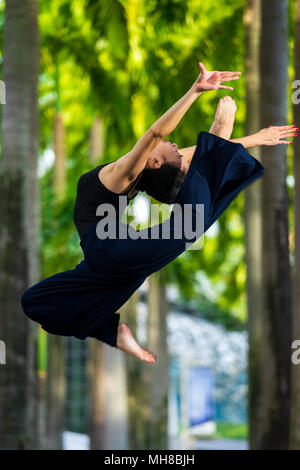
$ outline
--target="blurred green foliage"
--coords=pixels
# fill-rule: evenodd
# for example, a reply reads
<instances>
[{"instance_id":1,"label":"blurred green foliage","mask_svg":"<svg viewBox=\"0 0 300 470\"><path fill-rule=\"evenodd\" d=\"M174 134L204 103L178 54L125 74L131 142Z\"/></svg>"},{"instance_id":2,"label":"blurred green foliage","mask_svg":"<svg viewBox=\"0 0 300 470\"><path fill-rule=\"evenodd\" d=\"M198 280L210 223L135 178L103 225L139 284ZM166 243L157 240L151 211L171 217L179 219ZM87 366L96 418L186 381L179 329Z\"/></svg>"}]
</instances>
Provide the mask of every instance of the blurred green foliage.
<instances>
[{"instance_id":1,"label":"blurred green foliage","mask_svg":"<svg viewBox=\"0 0 300 470\"><path fill-rule=\"evenodd\" d=\"M219 422L218 424L217 422L217 427L216 438L235 439L242 439L247 440L248 438L248 428L247 424L241 423L227 423Z\"/></svg>"}]
</instances>

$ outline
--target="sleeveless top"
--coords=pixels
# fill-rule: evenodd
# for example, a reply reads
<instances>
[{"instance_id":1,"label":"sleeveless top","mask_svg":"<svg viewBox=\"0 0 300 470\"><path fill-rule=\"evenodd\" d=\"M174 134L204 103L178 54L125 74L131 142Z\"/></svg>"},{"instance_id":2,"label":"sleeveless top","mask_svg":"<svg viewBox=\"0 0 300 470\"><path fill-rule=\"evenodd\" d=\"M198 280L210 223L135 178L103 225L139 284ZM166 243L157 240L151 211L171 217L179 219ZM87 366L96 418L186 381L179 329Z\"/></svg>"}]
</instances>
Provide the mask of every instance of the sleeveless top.
<instances>
[{"instance_id":1,"label":"sleeveless top","mask_svg":"<svg viewBox=\"0 0 300 470\"><path fill-rule=\"evenodd\" d=\"M129 204L130 200L134 198L138 192L137 190L132 196L132 190L140 176L137 177L124 192L119 194L111 191L101 182L98 176L100 169L111 162L97 166L97 167L92 170L85 173L78 179L76 199L73 212L73 220L81 240L91 223L102 218L96 215L96 211L98 206L103 203L110 203L115 207L117 216L119 209L119 196L127 195L127 205ZM131 197L127 194L131 193Z\"/></svg>"}]
</instances>

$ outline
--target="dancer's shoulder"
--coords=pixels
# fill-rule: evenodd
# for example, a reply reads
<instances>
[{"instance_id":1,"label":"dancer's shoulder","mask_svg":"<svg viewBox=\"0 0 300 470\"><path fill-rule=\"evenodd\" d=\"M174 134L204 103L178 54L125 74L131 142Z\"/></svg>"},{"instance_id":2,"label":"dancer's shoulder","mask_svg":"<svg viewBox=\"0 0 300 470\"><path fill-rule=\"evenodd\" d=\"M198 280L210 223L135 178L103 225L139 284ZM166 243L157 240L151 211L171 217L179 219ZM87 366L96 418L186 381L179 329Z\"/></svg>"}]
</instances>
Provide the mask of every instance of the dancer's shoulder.
<instances>
[{"instance_id":1,"label":"dancer's shoulder","mask_svg":"<svg viewBox=\"0 0 300 470\"><path fill-rule=\"evenodd\" d=\"M98 177L99 170L104 166L109 164L107 163L99 165L98 166L84 173L79 177L77 185L79 189L82 185L90 184L94 181L97 181Z\"/></svg>"}]
</instances>

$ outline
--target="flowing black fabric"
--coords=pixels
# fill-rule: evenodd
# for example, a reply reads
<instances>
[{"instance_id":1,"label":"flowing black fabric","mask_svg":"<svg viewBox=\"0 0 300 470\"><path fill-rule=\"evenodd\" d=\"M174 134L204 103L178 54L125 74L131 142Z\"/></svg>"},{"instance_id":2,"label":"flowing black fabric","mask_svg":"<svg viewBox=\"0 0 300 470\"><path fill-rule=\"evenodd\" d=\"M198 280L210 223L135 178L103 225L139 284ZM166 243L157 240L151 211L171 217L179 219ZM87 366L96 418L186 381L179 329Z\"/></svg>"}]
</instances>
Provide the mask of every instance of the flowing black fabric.
<instances>
[{"instance_id":1,"label":"flowing black fabric","mask_svg":"<svg viewBox=\"0 0 300 470\"><path fill-rule=\"evenodd\" d=\"M175 230L175 218L173 211L169 220L155 226L157 239L150 236L153 232L153 227L138 231L118 221L118 229L123 228L140 237L136 239L129 238L99 239L96 232L98 220L90 222L82 237L80 244L84 253L84 260L71 270L56 274L36 284L25 291L21 300L25 314L33 320L41 324L43 328L50 333L61 335L72 335L81 339L91 336L115 347L120 314L115 312L123 305L150 274L160 269L185 251L188 243L192 243L199 238L199 234L192 239L187 238L184 233L179 240ZM187 174L176 198L176 202L181 208L190 203L192 218L196 220L200 204L204 211L204 232L216 221L242 189L264 174L264 168L259 161L249 154L241 144L237 144L203 131L198 134L196 149ZM169 239L163 239L164 228L167 223L170 229Z\"/></svg>"}]
</instances>

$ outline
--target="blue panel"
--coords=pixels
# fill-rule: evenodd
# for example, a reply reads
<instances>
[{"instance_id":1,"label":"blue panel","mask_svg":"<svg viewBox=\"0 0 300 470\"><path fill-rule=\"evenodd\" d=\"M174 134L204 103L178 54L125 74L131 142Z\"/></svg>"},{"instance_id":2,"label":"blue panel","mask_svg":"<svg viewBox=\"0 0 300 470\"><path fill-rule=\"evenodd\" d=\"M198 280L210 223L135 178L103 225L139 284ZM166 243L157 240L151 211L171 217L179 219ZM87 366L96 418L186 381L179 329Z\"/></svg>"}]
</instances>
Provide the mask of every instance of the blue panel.
<instances>
[{"instance_id":1,"label":"blue panel","mask_svg":"<svg viewBox=\"0 0 300 470\"><path fill-rule=\"evenodd\" d=\"M194 367L190 367L188 372L187 395L188 419L189 426L194 426L213 420L215 416L214 381L214 375L212 369L208 368Z\"/></svg>"}]
</instances>

